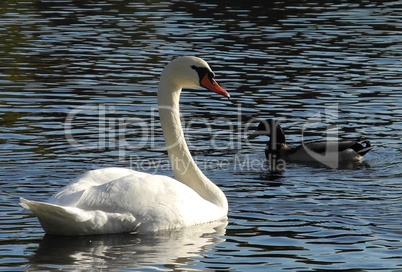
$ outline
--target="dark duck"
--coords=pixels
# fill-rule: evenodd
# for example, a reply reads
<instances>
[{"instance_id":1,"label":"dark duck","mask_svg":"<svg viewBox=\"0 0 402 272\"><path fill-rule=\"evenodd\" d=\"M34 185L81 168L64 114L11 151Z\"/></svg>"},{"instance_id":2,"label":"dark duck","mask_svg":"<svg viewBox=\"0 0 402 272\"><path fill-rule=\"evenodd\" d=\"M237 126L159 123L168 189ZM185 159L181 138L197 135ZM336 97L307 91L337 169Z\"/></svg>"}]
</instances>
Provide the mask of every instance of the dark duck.
<instances>
[{"instance_id":1,"label":"dark duck","mask_svg":"<svg viewBox=\"0 0 402 272\"><path fill-rule=\"evenodd\" d=\"M368 140L363 140L359 139L353 140L323 140L304 142L300 145L295 147L289 147L286 143L286 139L284 131L277 120L273 119L268 119L260 122L257 128L248 138L251 139L261 135L265 135L270 137L265 149L265 154L268 160L275 159L282 159L288 162L305 163L322 163L327 165L336 167L340 163L347 163L360 162L364 155L374 148Z\"/></svg>"}]
</instances>

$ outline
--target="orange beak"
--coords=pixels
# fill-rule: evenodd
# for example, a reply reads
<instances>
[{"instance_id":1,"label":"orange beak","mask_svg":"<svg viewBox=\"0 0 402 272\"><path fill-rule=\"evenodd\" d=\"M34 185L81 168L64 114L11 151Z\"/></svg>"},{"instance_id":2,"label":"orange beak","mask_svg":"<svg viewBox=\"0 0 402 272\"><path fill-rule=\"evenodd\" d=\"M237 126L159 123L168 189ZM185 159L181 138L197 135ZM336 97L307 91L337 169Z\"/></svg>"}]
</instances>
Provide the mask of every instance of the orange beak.
<instances>
[{"instance_id":1,"label":"orange beak","mask_svg":"<svg viewBox=\"0 0 402 272\"><path fill-rule=\"evenodd\" d=\"M206 74L201 81L201 86L202 86L214 92L222 95L228 98L230 98L230 94L228 92L218 85L218 84L213 78L209 78L208 74Z\"/></svg>"}]
</instances>

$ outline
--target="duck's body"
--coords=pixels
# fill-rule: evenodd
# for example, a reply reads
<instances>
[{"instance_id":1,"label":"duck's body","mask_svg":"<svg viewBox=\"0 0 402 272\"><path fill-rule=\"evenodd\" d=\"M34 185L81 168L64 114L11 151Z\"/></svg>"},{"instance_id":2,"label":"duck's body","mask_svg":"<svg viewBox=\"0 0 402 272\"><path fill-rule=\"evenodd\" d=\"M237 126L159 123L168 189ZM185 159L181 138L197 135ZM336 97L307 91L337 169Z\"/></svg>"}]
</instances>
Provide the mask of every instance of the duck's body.
<instances>
[{"instance_id":1,"label":"duck's body","mask_svg":"<svg viewBox=\"0 0 402 272\"><path fill-rule=\"evenodd\" d=\"M283 130L278 121L271 118L261 122L254 133L250 135L251 138L260 135L268 135L270 138L266 146L265 153L267 159L282 159L288 162L308 163L310 162L314 163L319 162L326 164L333 162L336 163L347 163L360 161L365 154L374 148L368 140L362 140L358 139L354 140L333 140L323 141L323 140L307 142L295 147L289 147L286 143L286 138Z\"/></svg>"},{"instance_id":2,"label":"duck's body","mask_svg":"<svg viewBox=\"0 0 402 272\"><path fill-rule=\"evenodd\" d=\"M43 228L48 234L63 235L85 235L130 232L150 232L177 228L215 221L227 215L228 205L224 193L204 175L194 162L188 149L181 126L179 111L179 97L182 87L193 87L202 86L228 97L228 93L219 86L213 79L214 75L206 62L198 58L192 57L182 57L171 62L164 70L161 77L158 94L158 102L162 126L169 156L176 179L165 176L149 174L123 168L107 168L90 171L75 180L45 202L31 201L21 198L21 205L25 208L32 210L39 220Z\"/></svg>"},{"instance_id":3,"label":"duck's body","mask_svg":"<svg viewBox=\"0 0 402 272\"><path fill-rule=\"evenodd\" d=\"M361 141L357 140L333 141L313 141L305 143L296 147L290 147L286 144L282 144L279 149L279 157L289 162L319 162L321 157L326 157L332 160L331 158L340 162L349 162L360 161L364 155L372 149L370 142L366 140ZM269 153L273 153L271 149L267 148L265 151L267 157ZM318 155L314 157L312 154Z\"/></svg>"}]
</instances>

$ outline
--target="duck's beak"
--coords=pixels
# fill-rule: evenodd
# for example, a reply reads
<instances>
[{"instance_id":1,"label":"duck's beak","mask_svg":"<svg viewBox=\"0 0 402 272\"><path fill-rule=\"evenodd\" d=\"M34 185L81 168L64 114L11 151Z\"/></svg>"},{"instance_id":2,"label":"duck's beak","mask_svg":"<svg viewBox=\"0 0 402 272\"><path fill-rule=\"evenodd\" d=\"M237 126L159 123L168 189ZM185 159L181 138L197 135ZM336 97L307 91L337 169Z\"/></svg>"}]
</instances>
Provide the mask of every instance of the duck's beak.
<instances>
[{"instance_id":1,"label":"duck's beak","mask_svg":"<svg viewBox=\"0 0 402 272\"><path fill-rule=\"evenodd\" d=\"M200 83L202 84L200 85L208 89L224 96L228 98L230 98L230 94L225 90L221 87L219 85L212 77L210 78L207 72L203 78Z\"/></svg>"}]
</instances>

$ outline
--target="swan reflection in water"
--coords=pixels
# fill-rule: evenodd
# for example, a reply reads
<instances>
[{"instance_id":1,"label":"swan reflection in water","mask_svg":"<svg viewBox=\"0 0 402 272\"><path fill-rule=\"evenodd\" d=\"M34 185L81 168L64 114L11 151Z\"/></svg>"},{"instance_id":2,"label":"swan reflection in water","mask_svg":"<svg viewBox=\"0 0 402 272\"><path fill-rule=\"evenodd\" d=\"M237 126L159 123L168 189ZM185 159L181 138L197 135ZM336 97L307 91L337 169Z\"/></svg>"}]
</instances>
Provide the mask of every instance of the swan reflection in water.
<instances>
[{"instance_id":1,"label":"swan reflection in water","mask_svg":"<svg viewBox=\"0 0 402 272\"><path fill-rule=\"evenodd\" d=\"M215 245L224 242L225 228L228 223L227 218L222 220L176 230L142 234L118 234L70 237L64 236L59 236L45 235L40 243L35 255L31 258L29 268L41 268L42 264L46 266L68 265L73 268L88 269L143 268L163 269L182 268L192 266L196 259L201 257Z\"/></svg>"}]
</instances>

